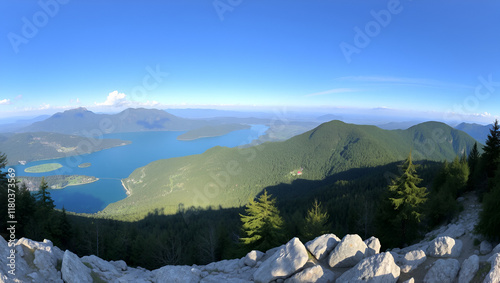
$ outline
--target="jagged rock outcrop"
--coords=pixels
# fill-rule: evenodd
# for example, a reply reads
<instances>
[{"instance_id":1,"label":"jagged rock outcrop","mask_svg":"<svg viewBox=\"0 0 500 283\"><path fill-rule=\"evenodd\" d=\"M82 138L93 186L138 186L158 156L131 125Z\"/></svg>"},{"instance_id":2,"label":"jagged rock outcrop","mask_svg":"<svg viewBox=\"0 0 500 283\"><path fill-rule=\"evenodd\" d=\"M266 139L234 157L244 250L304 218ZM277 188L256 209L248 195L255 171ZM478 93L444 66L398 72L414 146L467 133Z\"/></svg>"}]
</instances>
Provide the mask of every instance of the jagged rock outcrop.
<instances>
[{"instance_id":1,"label":"jagged rock outcrop","mask_svg":"<svg viewBox=\"0 0 500 283\"><path fill-rule=\"evenodd\" d=\"M398 279L400 275L400 267L397 266L391 253L387 252L385 253L381 253L362 260L351 269L338 278L336 282L339 283L371 282L376 283L380 282L395 283Z\"/></svg>"},{"instance_id":2,"label":"jagged rock outcrop","mask_svg":"<svg viewBox=\"0 0 500 283\"><path fill-rule=\"evenodd\" d=\"M346 235L342 240L335 248L331 253L329 257L329 267L353 267L365 257L365 254L368 247L363 241L359 235Z\"/></svg>"},{"instance_id":3,"label":"jagged rock outcrop","mask_svg":"<svg viewBox=\"0 0 500 283\"><path fill-rule=\"evenodd\" d=\"M336 235L332 234L326 234L316 237L315 239L310 241L306 243L306 247L310 252L317 260L321 260L325 258L337 245L341 241Z\"/></svg>"}]
</instances>

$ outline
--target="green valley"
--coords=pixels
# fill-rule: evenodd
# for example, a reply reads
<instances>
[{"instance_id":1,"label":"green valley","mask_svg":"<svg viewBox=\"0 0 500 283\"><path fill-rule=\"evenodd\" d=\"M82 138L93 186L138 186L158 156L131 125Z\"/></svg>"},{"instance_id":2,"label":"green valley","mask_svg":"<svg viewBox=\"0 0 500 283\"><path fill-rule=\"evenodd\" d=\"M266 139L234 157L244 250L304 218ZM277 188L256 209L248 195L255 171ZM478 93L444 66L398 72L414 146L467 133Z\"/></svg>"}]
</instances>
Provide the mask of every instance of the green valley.
<instances>
[{"instance_id":1,"label":"green valley","mask_svg":"<svg viewBox=\"0 0 500 283\"><path fill-rule=\"evenodd\" d=\"M109 205L101 214L115 218L139 219L155 209L159 209L168 214L176 213L180 207L196 207L205 208L210 206L237 207L244 205L266 188L299 180L322 180L338 173L353 169L379 166L405 159L410 150L415 160L430 160L437 161L450 160L469 151L476 141L465 133L454 129L445 124L436 122L428 122L417 125L405 130L383 130L374 126L363 126L332 121L321 125L312 130L282 142L267 142L254 147L244 148L233 148L213 147L202 154L155 161L144 167L136 169L123 183L132 194L127 198ZM290 174L299 168L302 174L290 178Z\"/></svg>"},{"instance_id":2,"label":"green valley","mask_svg":"<svg viewBox=\"0 0 500 283\"><path fill-rule=\"evenodd\" d=\"M54 171L62 167L63 166L59 163L46 163L44 164L38 165L29 167L24 170L25 172L30 173L42 173Z\"/></svg>"}]
</instances>

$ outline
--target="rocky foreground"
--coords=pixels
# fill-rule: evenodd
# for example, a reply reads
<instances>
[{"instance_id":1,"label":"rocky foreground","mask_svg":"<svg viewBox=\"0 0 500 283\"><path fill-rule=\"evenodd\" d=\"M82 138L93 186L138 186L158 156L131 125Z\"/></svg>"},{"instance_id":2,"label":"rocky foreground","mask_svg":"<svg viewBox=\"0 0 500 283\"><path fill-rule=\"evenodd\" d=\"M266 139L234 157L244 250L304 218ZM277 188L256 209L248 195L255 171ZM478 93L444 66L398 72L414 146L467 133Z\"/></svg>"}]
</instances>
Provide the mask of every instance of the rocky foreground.
<instances>
[{"instance_id":1,"label":"rocky foreground","mask_svg":"<svg viewBox=\"0 0 500 283\"><path fill-rule=\"evenodd\" d=\"M0 236L0 282L201 282L205 283L228 282L242 283L249 282L390 282L500 282L500 244L495 247L483 240L480 245L473 245L481 238L473 233L479 207L474 201L464 200L465 209L455 223L444 226L428 234L425 240L415 245L380 253L381 246L379 240L374 237L364 240L359 235L346 235L342 240L333 234L326 234L304 244L296 237L284 245L264 252L252 251L241 259L225 260L202 266L167 266L151 271L141 268L128 267L124 261L106 261L93 255L80 257L68 250L63 252L48 240L38 242L23 238L17 241L13 247L9 247L7 242ZM15 267L15 276L9 273L9 261L10 249L16 249Z\"/></svg>"}]
</instances>

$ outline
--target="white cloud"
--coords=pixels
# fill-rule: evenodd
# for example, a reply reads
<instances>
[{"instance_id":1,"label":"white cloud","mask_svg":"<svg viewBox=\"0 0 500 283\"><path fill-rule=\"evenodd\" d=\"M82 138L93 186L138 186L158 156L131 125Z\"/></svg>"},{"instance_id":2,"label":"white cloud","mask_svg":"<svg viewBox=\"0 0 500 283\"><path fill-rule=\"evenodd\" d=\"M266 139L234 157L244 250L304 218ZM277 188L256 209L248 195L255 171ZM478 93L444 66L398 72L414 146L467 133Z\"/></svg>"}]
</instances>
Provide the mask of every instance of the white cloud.
<instances>
[{"instance_id":1,"label":"white cloud","mask_svg":"<svg viewBox=\"0 0 500 283\"><path fill-rule=\"evenodd\" d=\"M348 88L335 88L337 89L332 89L320 92L314 93L309 94L305 95L306 97L322 95L331 94L347 93L352 92L356 92L360 90Z\"/></svg>"},{"instance_id":2,"label":"white cloud","mask_svg":"<svg viewBox=\"0 0 500 283\"><path fill-rule=\"evenodd\" d=\"M43 104L39 106L38 110L46 110L52 107L50 107L50 104L49 104L43 103Z\"/></svg>"},{"instance_id":3,"label":"white cloud","mask_svg":"<svg viewBox=\"0 0 500 283\"><path fill-rule=\"evenodd\" d=\"M100 106L105 106L120 107L125 106L129 103L128 102L124 93L120 93L116 90L110 93L109 93L107 98L103 103L99 103L95 102L95 105Z\"/></svg>"},{"instance_id":4,"label":"white cloud","mask_svg":"<svg viewBox=\"0 0 500 283\"><path fill-rule=\"evenodd\" d=\"M10 99L2 99L4 100L0 100L0 105L7 105L11 104L11 103Z\"/></svg>"}]
</instances>

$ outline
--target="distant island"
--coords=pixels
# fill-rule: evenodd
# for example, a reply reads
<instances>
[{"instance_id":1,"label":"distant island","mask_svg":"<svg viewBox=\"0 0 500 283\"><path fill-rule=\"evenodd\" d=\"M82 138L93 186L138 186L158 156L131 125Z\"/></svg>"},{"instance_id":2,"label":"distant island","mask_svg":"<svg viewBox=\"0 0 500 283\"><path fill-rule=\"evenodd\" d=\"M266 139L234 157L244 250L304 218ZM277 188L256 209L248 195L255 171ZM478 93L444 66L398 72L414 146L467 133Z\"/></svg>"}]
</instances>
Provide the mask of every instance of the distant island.
<instances>
[{"instance_id":1,"label":"distant island","mask_svg":"<svg viewBox=\"0 0 500 283\"><path fill-rule=\"evenodd\" d=\"M220 124L222 125L204 126L200 128L194 129L182 134L177 137L178 140L186 141L195 140L200 138L213 137L222 136L227 134L233 131L247 129L251 128L251 126L246 124Z\"/></svg>"},{"instance_id":2,"label":"distant island","mask_svg":"<svg viewBox=\"0 0 500 283\"><path fill-rule=\"evenodd\" d=\"M59 163L45 163L47 164L43 164L29 167L24 170L25 172L30 173L42 173L54 171L62 167L64 167Z\"/></svg>"},{"instance_id":3,"label":"distant island","mask_svg":"<svg viewBox=\"0 0 500 283\"><path fill-rule=\"evenodd\" d=\"M86 168L91 166L91 163L83 163L77 166L80 168Z\"/></svg>"},{"instance_id":4,"label":"distant island","mask_svg":"<svg viewBox=\"0 0 500 283\"><path fill-rule=\"evenodd\" d=\"M62 189L71 186L81 185L90 183L100 180L94 176L76 175L55 175L53 176L46 176L45 179L49 188L52 189ZM42 177L36 177L18 176L18 181L25 184L30 191L37 191L39 188L41 183Z\"/></svg>"}]
</instances>

